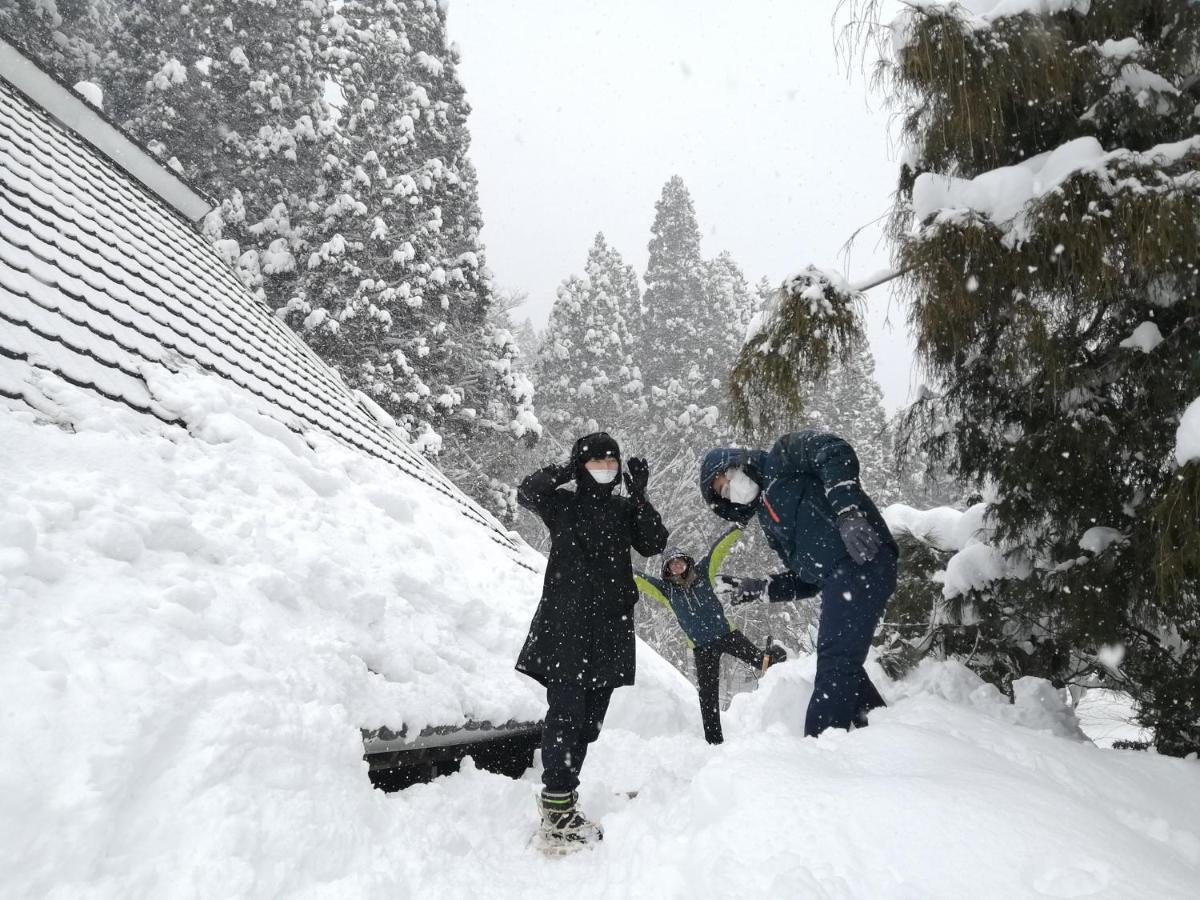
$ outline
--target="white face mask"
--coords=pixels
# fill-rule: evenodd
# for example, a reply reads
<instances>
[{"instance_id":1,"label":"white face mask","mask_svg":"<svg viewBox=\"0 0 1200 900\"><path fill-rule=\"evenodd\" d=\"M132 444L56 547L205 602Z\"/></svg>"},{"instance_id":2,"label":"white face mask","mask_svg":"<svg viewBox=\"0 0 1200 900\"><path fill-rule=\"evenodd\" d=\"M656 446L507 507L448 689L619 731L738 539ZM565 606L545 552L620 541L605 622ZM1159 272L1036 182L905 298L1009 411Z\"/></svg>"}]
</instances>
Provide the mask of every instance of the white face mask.
<instances>
[{"instance_id":1,"label":"white face mask","mask_svg":"<svg viewBox=\"0 0 1200 900\"><path fill-rule=\"evenodd\" d=\"M743 505L752 503L757 497L759 493L759 485L739 467L726 470L726 482L721 496L733 503Z\"/></svg>"},{"instance_id":2,"label":"white face mask","mask_svg":"<svg viewBox=\"0 0 1200 900\"><path fill-rule=\"evenodd\" d=\"M601 484L608 484L613 482L616 478L618 474L618 469L598 469L588 468L586 469L596 483Z\"/></svg>"}]
</instances>

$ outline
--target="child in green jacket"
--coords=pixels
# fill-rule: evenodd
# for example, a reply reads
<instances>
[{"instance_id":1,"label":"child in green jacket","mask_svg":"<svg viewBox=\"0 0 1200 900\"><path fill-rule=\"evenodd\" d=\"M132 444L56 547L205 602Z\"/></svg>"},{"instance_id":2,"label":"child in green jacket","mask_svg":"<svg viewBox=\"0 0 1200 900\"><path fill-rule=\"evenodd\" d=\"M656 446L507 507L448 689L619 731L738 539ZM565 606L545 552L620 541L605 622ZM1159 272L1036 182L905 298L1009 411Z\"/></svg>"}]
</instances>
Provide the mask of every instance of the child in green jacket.
<instances>
[{"instance_id":1,"label":"child in green jacket","mask_svg":"<svg viewBox=\"0 0 1200 900\"><path fill-rule=\"evenodd\" d=\"M668 548L664 554L661 578L635 576L635 583L643 594L661 603L673 612L692 649L696 666L702 721L706 740L711 744L720 744L723 740L720 717L719 684L721 655L729 654L761 671L787 658L785 651L777 645L770 646L766 652L760 650L727 620L716 590L718 572L730 550L744 531L735 527L721 536L709 551L698 563L681 548Z\"/></svg>"}]
</instances>

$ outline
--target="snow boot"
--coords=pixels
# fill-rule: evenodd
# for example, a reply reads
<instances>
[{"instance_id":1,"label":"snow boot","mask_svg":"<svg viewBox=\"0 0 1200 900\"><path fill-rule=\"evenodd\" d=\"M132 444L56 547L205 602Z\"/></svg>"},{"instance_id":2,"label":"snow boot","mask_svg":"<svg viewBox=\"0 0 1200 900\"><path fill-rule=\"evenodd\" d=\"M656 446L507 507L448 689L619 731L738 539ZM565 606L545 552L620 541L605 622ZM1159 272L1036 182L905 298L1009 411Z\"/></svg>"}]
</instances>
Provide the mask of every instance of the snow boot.
<instances>
[{"instance_id":1,"label":"snow boot","mask_svg":"<svg viewBox=\"0 0 1200 900\"><path fill-rule=\"evenodd\" d=\"M573 792L554 792L543 790L537 798L537 804L541 821L541 841L543 849L549 852L569 852L603 839L603 832L600 826L586 818L577 808L577 794Z\"/></svg>"}]
</instances>

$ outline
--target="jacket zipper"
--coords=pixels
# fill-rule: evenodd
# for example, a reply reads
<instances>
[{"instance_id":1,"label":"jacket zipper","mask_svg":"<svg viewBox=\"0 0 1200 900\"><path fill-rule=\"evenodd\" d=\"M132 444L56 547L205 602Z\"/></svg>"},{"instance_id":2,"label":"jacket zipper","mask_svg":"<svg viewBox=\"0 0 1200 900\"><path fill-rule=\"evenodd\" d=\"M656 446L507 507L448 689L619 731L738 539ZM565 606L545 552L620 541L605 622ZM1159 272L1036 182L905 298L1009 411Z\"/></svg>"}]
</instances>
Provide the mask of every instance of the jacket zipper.
<instances>
[{"instance_id":1,"label":"jacket zipper","mask_svg":"<svg viewBox=\"0 0 1200 900\"><path fill-rule=\"evenodd\" d=\"M780 523L781 519L772 506L765 492L764 491L763 498L764 504L770 516L775 523Z\"/></svg>"}]
</instances>

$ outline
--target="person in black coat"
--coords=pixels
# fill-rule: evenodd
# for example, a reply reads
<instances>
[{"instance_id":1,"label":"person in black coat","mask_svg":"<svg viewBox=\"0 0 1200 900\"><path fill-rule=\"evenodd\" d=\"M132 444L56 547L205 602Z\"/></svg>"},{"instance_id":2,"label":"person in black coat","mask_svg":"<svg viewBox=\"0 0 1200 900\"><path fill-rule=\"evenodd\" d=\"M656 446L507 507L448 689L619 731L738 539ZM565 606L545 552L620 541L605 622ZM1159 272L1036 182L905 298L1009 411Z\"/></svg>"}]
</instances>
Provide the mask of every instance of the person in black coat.
<instances>
[{"instance_id":1,"label":"person in black coat","mask_svg":"<svg viewBox=\"0 0 1200 900\"><path fill-rule=\"evenodd\" d=\"M658 513L645 496L650 471L643 459L631 458L624 478L630 497L614 496L621 465L620 447L609 434L600 431L577 440L567 465L550 465L526 477L518 490L518 503L539 516L550 532L551 543L542 596L515 668L546 686L548 706L544 724L542 750L544 788L539 800L544 834L552 841L585 841L602 837L600 830L576 810L580 771L589 746L598 736L614 688L633 684L635 671L634 607L639 596L633 578L630 548L647 557L661 553L669 536ZM562 487L574 479L575 491Z\"/></svg>"}]
</instances>

